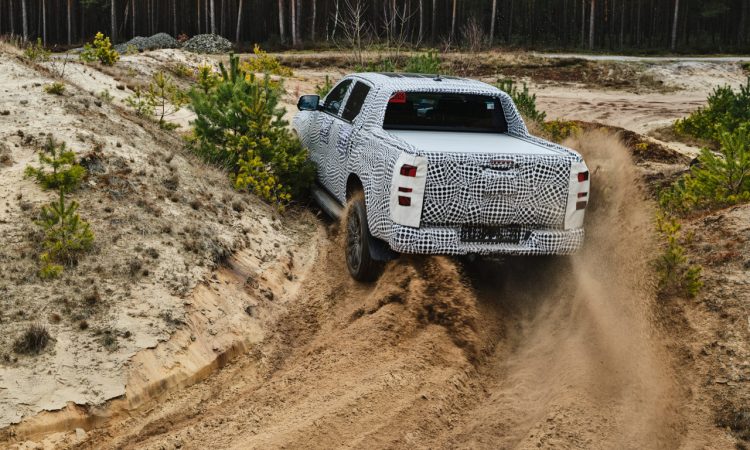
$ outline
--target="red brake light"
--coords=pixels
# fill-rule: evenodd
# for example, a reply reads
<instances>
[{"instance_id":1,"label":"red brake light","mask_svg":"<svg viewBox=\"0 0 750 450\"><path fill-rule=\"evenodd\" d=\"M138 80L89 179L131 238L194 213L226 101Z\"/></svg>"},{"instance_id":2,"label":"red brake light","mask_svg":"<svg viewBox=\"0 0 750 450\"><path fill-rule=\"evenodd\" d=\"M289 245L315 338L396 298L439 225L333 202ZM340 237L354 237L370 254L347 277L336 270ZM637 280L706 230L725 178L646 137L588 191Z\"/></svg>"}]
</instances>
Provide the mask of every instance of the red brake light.
<instances>
[{"instance_id":1,"label":"red brake light","mask_svg":"<svg viewBox=\"0 0 750 450\"><path fill-rule=\"evenodd\" d=\"M587 202L585 201L580 201L576 203L576 210L582 210L586 208L587 206Z\"/></svg>"},{"instance_id":2,"label":"red brake light","mask_svg":"<svg viewBox=\"0 0 750 450\"><path fill-rule=\"evenodd\" d=\"M402 206L411 206L411 198L406 196L400 196L398 197L399 205Z\"/></svg>"},{"instance_id":3,"label":"red brake light","mask_svg":"<svg viewBox=\"0 0 750 450\"><path fill-rule=\"evenodd\" d=\"M578 180L579 182L583 182L589 180L589 172L587 171L583 172L579 172L578 175Z\"/></svg>"},{"instance_id":4,"label":"red brake light","mask_svg":"<svg viewBox=\"0 0 750 450\"><path fill-rule=\"evenodd\" d=\"M578 198L583 198L587 196L589 194L585 192L581 192L583 193L578 193Z\"/></svg>"},{"instance_id":5,"label":"red brake light","mask_svg":"<svg viewBox=\"0 0 750 450\"><path fill-rule=\"evenodd\" d=\"M389 103L398 104L405 104L407 101L406 93L402 91L398 91L393 94L389 99Z\"/></svg>"},{"instance_id":6,"label":"red brake light","mask_svg":"<svg viewBox=\"0 0 750 450\"><path fill-rule=\"evenodd\" d=\"M406 164L400 168L400 174L404 176L411 177L416 177L417 171L417 167Z\"/></svg>"},{"instance_id":7,"label":"red brake light","mask_svg":"<svg viewBox=\"0 0 750 450\"><path fill-rule=\"evenodd\" d=\"M409 193L413 192L413 190L412 188L400 187L398 189L399 192Z\"/></svg>"}]
</instances>

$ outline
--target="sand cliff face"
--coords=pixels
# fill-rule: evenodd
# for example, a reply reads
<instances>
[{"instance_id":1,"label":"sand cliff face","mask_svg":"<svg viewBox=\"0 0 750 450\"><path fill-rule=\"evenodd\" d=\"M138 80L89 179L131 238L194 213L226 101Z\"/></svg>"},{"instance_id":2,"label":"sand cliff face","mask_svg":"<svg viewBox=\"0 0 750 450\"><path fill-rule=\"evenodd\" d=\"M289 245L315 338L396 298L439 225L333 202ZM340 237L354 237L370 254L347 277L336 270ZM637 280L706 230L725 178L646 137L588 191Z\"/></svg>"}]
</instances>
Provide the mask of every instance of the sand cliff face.
<instances>
[{"instance_id":1,"label":"sand cliff face","mask_svg":"<svg viewBox=\"0 0 750 450\"><path fill-rule=\"evenodd\" d=\"M180 138L133 116L122 107L116 86L124 82L73 61L66 63L67 86L63 96L48 95L42 87L54 80L44 69L63 64L59 61L37 68L26 65L13 53L1 52L0 57L0 112L0 138L9 151L11 163L0 165L0 229L4 240L0 250L0 324L0 428L43 410L56 410L70 404L97 405L126 394L134 364L147 364L132 359L140 350L157 346L185 324L192 311L191 292L212 275L213 268L233 253L242 249L250 271L262 273L287 253L293 240L274 211L253 198L232 192L224 173L206 165L185 152ZM94 250L55 281L43 281L38 278L38 228L33 222L40 208L55 196L22 176L26 166L37 164L37 151L49 134L69 146L89 171L81 188L69 196L80 204L79 215L90 223L95 237ZM30 323L42 323L53 337L47 349L35 358L13 353L11 344ZM95 96L108 86L115 95L111 104ZM230 331L216 325L215 336ZM155 61L143 74L152 72L160 63ZM144 61L136 60L129 63L141 67ZM247 336L229 339L241 343Z\"/></svg>"}]
</instances>

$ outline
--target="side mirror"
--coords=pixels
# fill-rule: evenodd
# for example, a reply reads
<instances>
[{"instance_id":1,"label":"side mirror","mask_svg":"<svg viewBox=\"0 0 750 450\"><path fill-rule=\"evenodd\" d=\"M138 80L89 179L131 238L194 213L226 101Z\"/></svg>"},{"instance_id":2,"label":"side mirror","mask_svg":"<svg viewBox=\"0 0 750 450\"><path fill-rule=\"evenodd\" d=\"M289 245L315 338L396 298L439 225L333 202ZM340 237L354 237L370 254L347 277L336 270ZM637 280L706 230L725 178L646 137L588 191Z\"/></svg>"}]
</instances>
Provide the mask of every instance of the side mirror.
<instances>
[{"instance_id":1,"label":"side mirror","mask_svg":"<svg viewBox=\"0 0 750 450\"><path fill-rule=\"evenodd\" d=\"M297 106L300 111L315 111L319 109L320 96L316 95L302 95L299 100Z\"/></svg>"}]
</instances>

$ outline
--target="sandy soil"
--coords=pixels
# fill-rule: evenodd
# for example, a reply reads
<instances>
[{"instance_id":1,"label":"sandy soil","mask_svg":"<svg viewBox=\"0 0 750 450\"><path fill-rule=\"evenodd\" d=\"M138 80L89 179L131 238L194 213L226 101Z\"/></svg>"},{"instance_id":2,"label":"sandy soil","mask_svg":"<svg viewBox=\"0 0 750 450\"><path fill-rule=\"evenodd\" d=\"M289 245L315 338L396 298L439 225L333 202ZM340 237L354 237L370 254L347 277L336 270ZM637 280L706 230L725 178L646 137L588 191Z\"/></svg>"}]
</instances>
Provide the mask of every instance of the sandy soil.
<instances>
[{"instance_id":1,"label":"sandy soil","mask_svg":"<svg viewBox=\"0 0 750 450\"><path fill-rule=\"evenodd\" d=\"M338 225L301 212L281 218L257 200L231 192L222 174L181 151L177 138L134 116L119 103L130 88L117 89L117 83L145 82L152 71L178 61L192 68L205 61L170 50L125 57L119 73L75 65L66 77L71 84L65 98L50 97L39 87L50 78L21 64L11 53L0 53L0 108L12 111L0 119L0 136L11 144L11 166L0 165L0 196L5 204L0 230L14 242L0 251L2 304L0 352L30 320L59 308L59 298L90 286L86 274L103 261L124 266L152 246L160 256L135 277L107 265L99 290L112 289L102 307L86 313L92 329L104 326L131 331L114 352L102 350L95 334L76 329L80 306L49 327L56 340L52 349L39 356L0 362L0 407L7 422L24 421L0 430L0 441L16 448L307 448L316 447L509 448L733 448L747 431L750 323L746 325L748 207L740 207L689 221L695 236L689 249L706 266L707 290L695 300L656 298L651 265L654 245L653 212L642 178L658 168L675 171L685 167L633 161L617 138L596 129L567 144L584 153L595 177L585 250L570 259L513 259L475 262L438 257L405 257L388 265L382 280L372 285L355 284L345 273ZM82 153L99 148L108 174L117 174L137 187L122 198L103 190L100 176L76 195L98 236L123 235L98 243L97 254L51 287L34 278L33 247L27 236L32 210L50 197L20 173L34 158L34 145L16 134L33 135L52 128ZM743 75L733 63L684 71L659 64L649 70L666 81L690 88L644 95L554 82L533 84L542 108L552 117L601 122L643 133L701 106L714 79L739 84ZM287 105L341 69L305 68L287 81ZM219 235L234 255L218 259L193 241ZM115 103L97 106L91 93L111 89ZM179 173L178 202L163 183ZM129 213L125 228L113 229L122 209ZM213 233L192 233L197 224L212 228ZM120 158L132 171L114 172ZM184 232L164 233L165 225ZM122 78L131 68L135 81Z\"/></svg>"},{"instance_id":2,"label":"sandy soil","mask_svg":"<svg viewBox=\"0 0 750 450\"><path fill-rule=\"evenodd\" d=\"M41 411L63 408L68 404L95 405L126 394L134 354L168 339L185 322L192 305L185 298L226 256L249 245L253 270L265 270L304 233L280 233L282 225L273 209L250 197L236 195L227 184L225 175L185 153L180 139L130 115L115 104L103 103L80 87L113 83L99 72L87 80L90 69L80 70L72 63L65 96L47 95L41 87L53 80L21 63L12 53L0 53L0 109L9 113L0 118L0 138L10 149L12 164L0 166L0 230L4 239L0 251L0 428ZM88 162L90 174L73 198L81 204L80 213L91 224L96 240L95 250L57 280L45 282L37 278L38 230L33 221L40 207L54 196L22 176L25 166L37 163L36 150L49 132ZM34 357L14 354L13 342L29 324L37 322L46 326L54 341L42 354ZM252 208L253 214L241 213Z\"/></svg>"}]
</instances>

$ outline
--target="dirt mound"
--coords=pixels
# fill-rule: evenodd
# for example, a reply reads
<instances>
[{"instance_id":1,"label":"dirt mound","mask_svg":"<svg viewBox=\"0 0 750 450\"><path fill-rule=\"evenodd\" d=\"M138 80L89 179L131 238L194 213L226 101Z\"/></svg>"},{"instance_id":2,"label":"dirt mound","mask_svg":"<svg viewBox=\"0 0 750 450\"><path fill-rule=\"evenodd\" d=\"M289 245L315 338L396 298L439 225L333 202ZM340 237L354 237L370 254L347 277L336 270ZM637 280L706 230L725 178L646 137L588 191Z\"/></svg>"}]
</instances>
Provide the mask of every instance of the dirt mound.
<instances>
[{"instance_id":1,"label":"dirt mound","mask_svg":"<svg viewBox=\"0 0 750 450\"><path fill-rule=\"evenodd\" d=\"M654 141L636 132L620 127L593 122L577 121L573 121L585 130L594 130L601 129L618 135L622 143L628 150L636 163L651 162L687 165L690 161L689 157L662 144Z\"/></svg>"}]
</instances>

